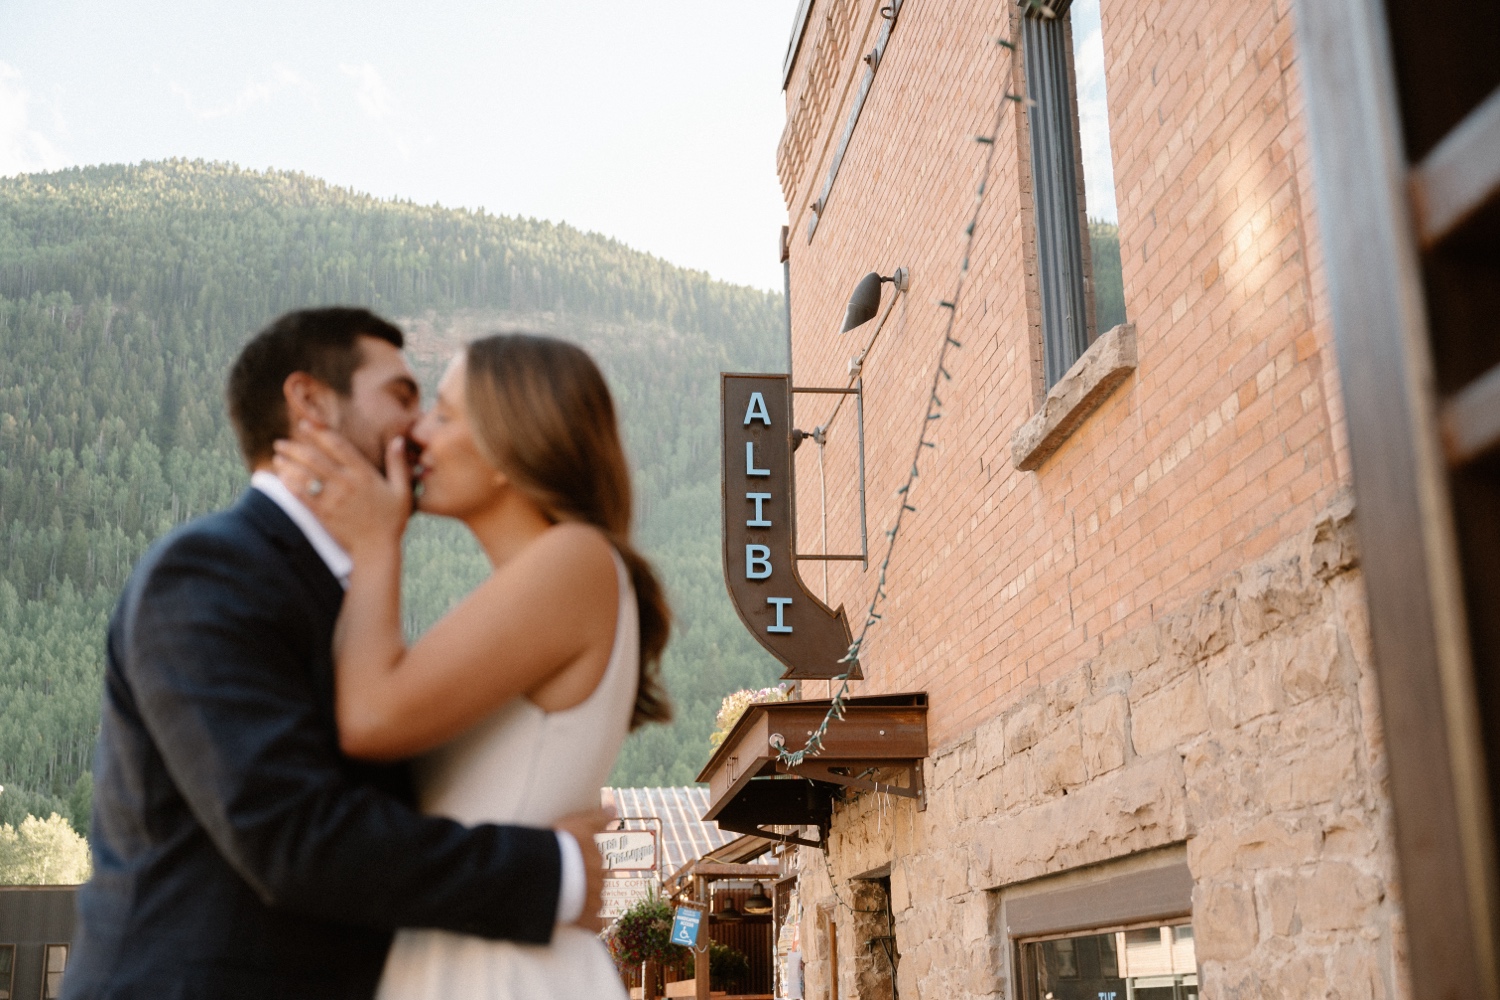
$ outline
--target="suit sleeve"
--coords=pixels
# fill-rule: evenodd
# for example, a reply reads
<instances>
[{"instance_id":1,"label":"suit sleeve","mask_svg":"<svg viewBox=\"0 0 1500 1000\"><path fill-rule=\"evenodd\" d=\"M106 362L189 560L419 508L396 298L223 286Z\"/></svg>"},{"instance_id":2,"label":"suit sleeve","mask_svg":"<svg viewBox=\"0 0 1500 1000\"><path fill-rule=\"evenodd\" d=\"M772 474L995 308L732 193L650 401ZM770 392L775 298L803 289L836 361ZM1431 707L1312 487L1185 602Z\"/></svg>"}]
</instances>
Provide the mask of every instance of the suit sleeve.
<instances>
[{"instance_id":1,"label":"suit sleeve","mask_svg":"<svg viewBox=\"0 0 1500 1000\"><path fill-rule=\"evenodd\" d=\"M286 625L287 594L276 594L234 546L216 537L187 535L175 540L147 571L123 624L124 657L138 708L175 784L220 852L267 904L341 922L388 928L429 927L499 939L541 943L551 940L562 866L553 831L488 825L469 828L445 819L420 815L400 801L350 778L350 766L339 753L333 722L313 688L306 665L306 637Z\"/></svg>"}]
</instances>

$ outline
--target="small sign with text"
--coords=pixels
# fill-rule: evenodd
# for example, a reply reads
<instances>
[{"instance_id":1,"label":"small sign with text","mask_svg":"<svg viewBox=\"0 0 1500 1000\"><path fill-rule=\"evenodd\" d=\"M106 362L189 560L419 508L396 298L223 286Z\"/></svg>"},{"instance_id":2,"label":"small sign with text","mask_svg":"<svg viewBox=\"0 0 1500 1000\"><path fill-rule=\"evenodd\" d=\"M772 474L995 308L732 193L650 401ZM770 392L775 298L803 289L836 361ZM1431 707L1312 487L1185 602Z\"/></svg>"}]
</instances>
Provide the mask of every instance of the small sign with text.
<instances>
[{"instance_id":1,"label":"small sign with text","mask_svg":"<svg viewBox=\"0 0 1500 1000\"><path fill-rule=\"evenodd\" d=\"M635 905L653 894L657 889L657 881L649 876L635 878L606 878L603 882L600 917L605 920L614 920Z\"/></svg>"},{"instance_id":2,"label":"small sign with text","mask_svg":"<svg viewBox=\"0 0 1500 1000\"><path fill-rule=\"evenodd\" d=\"M689 906L680 906L676 909L670 936L670 942L675 945L695 947L698 943L703 914L703 910Z\"/></svg>"},{"instance_id":3,"label":"small sign with text","mask_svg":"<svg viewBox=\"0 0 1500 1000\"><path fill-rule=\"evenodd\" d=\"M599 834L595 835L596 846L603 860L604 869L612 872L625 871L654 871L657 866L657 838L655 830L627 830Z\"/></svg>"}]
</instances>

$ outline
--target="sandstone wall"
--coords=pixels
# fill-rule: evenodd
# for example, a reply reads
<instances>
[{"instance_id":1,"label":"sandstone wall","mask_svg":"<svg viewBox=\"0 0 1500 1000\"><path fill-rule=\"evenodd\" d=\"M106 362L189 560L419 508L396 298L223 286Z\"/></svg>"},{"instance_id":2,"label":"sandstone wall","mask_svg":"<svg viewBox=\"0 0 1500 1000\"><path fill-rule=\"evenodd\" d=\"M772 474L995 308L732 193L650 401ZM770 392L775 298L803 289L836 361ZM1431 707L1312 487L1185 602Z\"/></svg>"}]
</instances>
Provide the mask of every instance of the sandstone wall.
<instances>
[{"instance_id":1,"label":"sandstone wall","mask_svg":"<svg viewBox=\"0 0 1500 1000\"><path fill-rule=\"evenodd\" d=\"M900 951L899 993L906 998L1014 997L1006 982L1006 946L995 918L1004 887L1183 841L1195 884L1192 915L1204 998L1283 997L1393 998L1403 996L1401 924L1394 880L1384 762L1350 509L1341 501L1302 534L1151 624L1134 630L928 760L929 807L924 813L900 798L857 794L836 808L829 853L802 849L799 858L810 998L827 997L826 936L812 931L820 914L832 913L840 926L841 998L854 997L863 944L857 931L862 888L850 878L890 865L891 897Z\"/></svg>"}]
</instances>

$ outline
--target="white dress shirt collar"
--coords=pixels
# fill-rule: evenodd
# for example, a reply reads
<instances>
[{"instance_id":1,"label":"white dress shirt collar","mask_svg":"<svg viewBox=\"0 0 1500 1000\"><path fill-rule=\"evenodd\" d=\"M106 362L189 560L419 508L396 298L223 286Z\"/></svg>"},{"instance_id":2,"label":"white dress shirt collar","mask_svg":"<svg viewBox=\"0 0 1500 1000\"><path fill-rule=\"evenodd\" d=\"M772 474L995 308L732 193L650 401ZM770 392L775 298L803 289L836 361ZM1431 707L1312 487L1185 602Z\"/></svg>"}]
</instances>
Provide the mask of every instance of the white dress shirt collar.
<instances>
[{"instance_id":1,"label":"white dress shirt collar","mask_svg":"<svg viewBox=\"0 0 1500 1000\"><path fill-rule=\"evenodd\" d=\"M308 507L273 472L262 470L253 473L250 484L271 499L296 525L339 583L346 589L353 566L352 558L327 531Z\"/></svg>"}]
</instances>

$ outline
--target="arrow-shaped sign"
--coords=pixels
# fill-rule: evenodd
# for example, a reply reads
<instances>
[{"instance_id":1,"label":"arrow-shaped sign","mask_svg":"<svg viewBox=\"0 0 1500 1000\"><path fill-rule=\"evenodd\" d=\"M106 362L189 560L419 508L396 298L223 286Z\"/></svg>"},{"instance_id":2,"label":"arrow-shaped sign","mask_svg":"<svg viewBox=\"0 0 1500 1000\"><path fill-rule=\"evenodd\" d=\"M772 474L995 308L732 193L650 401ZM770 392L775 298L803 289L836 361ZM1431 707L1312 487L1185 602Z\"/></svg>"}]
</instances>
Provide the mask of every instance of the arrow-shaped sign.
<instances>
[{"instance_id":1,"label":"arrow-shaped sign","mask_svg":"<svg viewBox=\"0 0 1500 1000\"><path fill-rule=\"evenodd\" d=\"M858 663L842 662L853 638L842 606L835 611L814 596L802 582L796 565L791 433L792 429L790 376L782 374L722 374L724 568L727 587L742 620L757 640L787 667L786 679L829 679L848 672L853 679L862 678Z\"/></svg>"}]
</instances>

